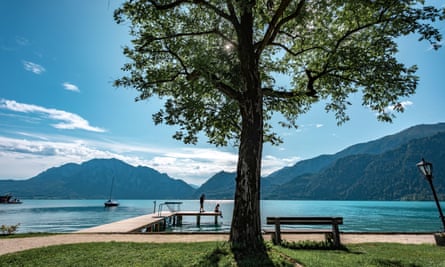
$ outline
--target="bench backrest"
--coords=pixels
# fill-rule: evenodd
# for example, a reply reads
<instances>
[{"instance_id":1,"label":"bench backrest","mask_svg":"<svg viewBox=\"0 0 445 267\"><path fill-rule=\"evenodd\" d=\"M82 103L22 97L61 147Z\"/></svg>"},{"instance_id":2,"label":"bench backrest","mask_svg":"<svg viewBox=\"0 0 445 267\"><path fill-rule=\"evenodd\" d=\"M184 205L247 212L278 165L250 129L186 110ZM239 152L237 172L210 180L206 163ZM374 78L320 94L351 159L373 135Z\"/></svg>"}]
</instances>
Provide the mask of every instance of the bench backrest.
<instances>
[{"instance_id":1,"label":"bench backrest","mask_svg":"<svg viewBox=\"0 0 445 267\"><path fill-rule=\"evenodd\" d=\"M267 224L277 224L275 223L283 224L294 225L315 224L321 225L328 224L343 224L343 218L341 217L267 217Z\"/></svg>"}]
</instances>

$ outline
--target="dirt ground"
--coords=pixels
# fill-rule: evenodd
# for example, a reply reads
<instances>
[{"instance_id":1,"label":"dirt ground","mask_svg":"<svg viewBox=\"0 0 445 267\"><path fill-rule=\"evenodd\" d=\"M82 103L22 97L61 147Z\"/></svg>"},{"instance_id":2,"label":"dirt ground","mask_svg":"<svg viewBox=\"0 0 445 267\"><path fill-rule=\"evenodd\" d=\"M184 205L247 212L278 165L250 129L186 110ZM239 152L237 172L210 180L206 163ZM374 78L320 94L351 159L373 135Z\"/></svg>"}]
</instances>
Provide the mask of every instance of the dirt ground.
<instances>
[{"instance_id":1,"label":"dirt ground","mask_svg":"<svg viewBox=\"0 0 445 267\"><path fill-rule=\"evenodd\" d=\"M159 243L217 241L228 241L230 235L226 234L195 234L197 233L180 234L84 234L72 233L74 234L67 234L53 235L38 237L16 238L0 238L0 255L41 247L63 244L67 244L93 242L144 242ZM435 244L435 242L433 234L361 234L341 233L341 242L344 244L358 243L381 242L411 244L419 244L426 243ZM319 241L324 240L324 234L296 234L283 234L282 238L289 241L312 240ZM270 235L264 235L264 240L270 240Z\"/></svg>"}]
</instances>

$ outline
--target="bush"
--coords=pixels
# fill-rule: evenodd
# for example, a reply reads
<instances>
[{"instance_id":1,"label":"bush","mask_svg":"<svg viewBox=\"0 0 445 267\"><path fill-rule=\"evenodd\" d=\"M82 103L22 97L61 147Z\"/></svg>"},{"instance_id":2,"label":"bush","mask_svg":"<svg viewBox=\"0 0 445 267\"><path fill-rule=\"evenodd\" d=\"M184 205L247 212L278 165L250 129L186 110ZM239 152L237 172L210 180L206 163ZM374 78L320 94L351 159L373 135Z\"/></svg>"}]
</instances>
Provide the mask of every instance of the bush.
<instances>
[{"instance_id":1,"label":"bush","mask_svg":"<svg viewBox=\"0 0 445 267\"><path fill-rule=\"evenodd\" d=\"M19 222L18 224L14 225L1 225L0 230L1 231L3 235L9 235L14 234L17 230L20 224Z\"/></svg>"},{"instance_id":2,"label":"bush","mask_svg":"<svg viewBox=\"0 0 445 267\"><path fill-rule=\"evenodd\" d=\"M309 240L303 241L294 242L290 242L283 240L281 244L281 246L286 248L293 249L303 249L324 250L332 250L336 249L345 250L346 248L342 245L338 248L334 247L333 243L329 240L325 241L313 241Z\"/></svg>"}]
</instances>

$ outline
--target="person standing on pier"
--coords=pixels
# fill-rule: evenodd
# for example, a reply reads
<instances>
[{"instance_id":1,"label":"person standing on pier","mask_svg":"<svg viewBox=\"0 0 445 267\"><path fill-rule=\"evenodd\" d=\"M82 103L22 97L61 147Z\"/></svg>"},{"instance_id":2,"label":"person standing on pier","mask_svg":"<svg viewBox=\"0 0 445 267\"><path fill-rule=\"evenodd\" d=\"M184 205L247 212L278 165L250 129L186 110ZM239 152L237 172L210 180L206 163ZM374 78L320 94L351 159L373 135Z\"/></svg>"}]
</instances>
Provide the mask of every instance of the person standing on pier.
<instances>
[{"instance_id":1,"label":"person standing on pier","mask_svg":"<svg viewBox=\"0 0 445 267\"><path fill-rule=\"evenodd\" d=\"M200 212L204 212L204 206L205 194L202 194L200 198Z\"/></svg>"}]
</instances>

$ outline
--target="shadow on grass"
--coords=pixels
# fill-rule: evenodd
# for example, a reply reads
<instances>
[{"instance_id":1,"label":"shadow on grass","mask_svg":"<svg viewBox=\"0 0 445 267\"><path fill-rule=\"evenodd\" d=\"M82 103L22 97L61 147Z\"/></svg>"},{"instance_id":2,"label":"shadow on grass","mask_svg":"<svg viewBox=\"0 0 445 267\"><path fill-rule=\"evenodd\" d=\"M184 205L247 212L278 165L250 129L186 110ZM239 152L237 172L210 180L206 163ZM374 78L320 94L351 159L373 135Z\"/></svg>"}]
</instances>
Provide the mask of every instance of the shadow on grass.
<instances>
[{"instance_id":1,"label":"shadow on grass","mask_svg":"<svg viewBox=\"0 0 445 267\"><path fill-rule=\"evenodd\" d=\"M267 251L261 252L260 253L251 251L234 248L229 244L226 243L222 245L221 244L205 255L199 262L197 266L207 266L211 267L215 266L232 266L235 264L239 267L258 267L289 266L293 265L287 265L282 261L275 262L269 258Z\"/></svg>"},{"instance_id":2,"label":"shadow on grass","mask_svg":"<svg viewBox=\"0 0 445 267\"><path fill-rule=\"evenodd\" d=\"M243 250L235 248L232 248L232 252L235 258L235 260L237 264L237 266L242 267L271 267L276 266L267 253L267 251L257 252Z\"/></svg>"},{"instance_id":3,"label":"shadow on grass","mask_svg":"<svg viewBox=\"0 0 445 267\"><path fill-rule=\"evenodd\" d=\"M205 255L206 256L202 258L198 264L198 266L208 266L210 267L215 266L219 266L220 261L225 258L230 254L228 247L227 248L227 245L221 247L219 246L217 247L209 253Z\"/></svg>"}]
</instances>

